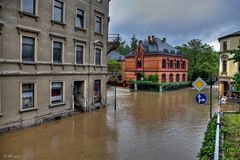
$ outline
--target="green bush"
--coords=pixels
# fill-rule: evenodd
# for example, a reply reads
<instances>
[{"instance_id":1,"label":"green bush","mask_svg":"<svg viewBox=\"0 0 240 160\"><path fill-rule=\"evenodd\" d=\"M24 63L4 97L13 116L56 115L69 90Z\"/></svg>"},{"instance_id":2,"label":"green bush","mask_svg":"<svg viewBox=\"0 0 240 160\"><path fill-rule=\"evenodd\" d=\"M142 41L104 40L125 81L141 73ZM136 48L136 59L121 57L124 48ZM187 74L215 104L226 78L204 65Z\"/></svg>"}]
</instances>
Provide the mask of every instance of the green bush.
<instances>
[{"instance_id":1,"label":"green bush","mask_svg":"<svg viewBox=\"0 0 240 160\"><path fill-rule=\"evenodd\" d=\"M210 120L208 124L207 131L205 132L205 136L204 140L202 144L202 148L200 149L200 153L198 155L200 160L208 160L210 156L212 160L213 157L214 155L215 141L216 131L216 127L217 117L215 114L214 117Z\"/></svg>"},{"instance_id":2,"label":"green bush","mask_svg":"<svg viewBox=\"0 0 240 160\"><path fill-rule=\"evenodd\" d=\"M160 86L162 86L163 90L164 91L180 89L182 88L189 87L191 86L191 82L181 82L173 83L175 82L169 83L158 83L150 81L131 81L130 84L130 88L133 89L134 89L134 85L136 82L138 90L149 91L159 91Z\"/></svg>"}]
</instances>

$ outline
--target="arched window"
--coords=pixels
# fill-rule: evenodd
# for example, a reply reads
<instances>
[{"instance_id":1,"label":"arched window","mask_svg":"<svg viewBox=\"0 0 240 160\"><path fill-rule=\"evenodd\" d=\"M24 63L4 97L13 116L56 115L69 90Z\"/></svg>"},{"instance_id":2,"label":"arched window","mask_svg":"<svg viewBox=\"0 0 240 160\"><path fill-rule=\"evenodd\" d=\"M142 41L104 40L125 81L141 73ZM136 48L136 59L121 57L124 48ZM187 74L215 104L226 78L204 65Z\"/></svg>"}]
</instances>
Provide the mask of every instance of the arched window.
<instances>
[{"instance_id":1,"label":"arched window","mask_svg":"<svg viewBox=\"0 0 240 160\"><path fill-rule=\"evenodd\" d=\"M143 61L139 60L137 62L137 68L141 68L142 66L142 62Z\"/></svg>"},{"instance_id":2,"label":"arched window","mask_svg":"<svg viewBox=\"0 0 240 160\"><path fill-rule=\"evenodd\" d=\"M166 60L164 58L162 61L162 68L166 68Z\"/></svg>"},{"instance_id":3,"label":"arched window","mask_svg":"<svg viewBox=\"0 0 240 160\"><path fill-rule=\"evenodd\" d=\"M186 67L186 62L184 60L182 63L182 69L185 69Z\"/></svg>"},{"instance_id":4,"label":"arched window","mask_svg":"<svg viewBox=\"0 0 240 160\"><path fill-rule=\"evenodd\" d=\"M169 77L169 82L173 82L173 74L170 74Z\"/></svg>"},{"instance_id":5,"label":"arched window","mask_svg":"<svg viewBox=\"0 0 240 160\"><path fill-rule=\"evenodd\" d=\"M184 73L182 76L182 80L183 82L186 81L186 75Z\"/></svg>"},{"instance_id":6,"label":"arched window","mask_svg":"<svg viewBox=\"0 0 240 160\"><path fill-rule=\"evenodd\" d=\"M178 73L176 76L176 82L179 82L180 80L180 75Z\"/></svg>"},{"instance_id":7,"label":"arched window","mask_svg":"<svg viewBox=\"0 0 240 160\"><path fill-rule=\"evenodd\" d=\"M176 61L176 68L179 69L180 67L180 61Z\"/></svg>"},{"instance_id":8,"label":"arched window","mask_svg":"<svg viewBox=\"0 0 240 160\"><path fill-rule=\"evenodd\" d=\"M162 74L162 82L166 82L166 74Z\"/></svg>"}]
</instances>

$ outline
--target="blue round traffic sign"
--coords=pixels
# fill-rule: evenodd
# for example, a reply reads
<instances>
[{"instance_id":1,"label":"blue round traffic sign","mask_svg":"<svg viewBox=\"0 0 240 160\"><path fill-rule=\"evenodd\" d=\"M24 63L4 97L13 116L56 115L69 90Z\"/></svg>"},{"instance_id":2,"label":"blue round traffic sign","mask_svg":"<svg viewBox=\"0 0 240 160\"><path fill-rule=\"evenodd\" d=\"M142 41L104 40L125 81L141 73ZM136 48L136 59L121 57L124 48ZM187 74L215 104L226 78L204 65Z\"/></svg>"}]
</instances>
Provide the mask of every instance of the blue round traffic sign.
<instances>
[{"instance_id":1,"label":"blue round traffic sign","mask_svg":"<svg viewBox=\"0 0 240 160\"><path fill-rule=\"evenodd\" d=\"M207 96L206 95L202 93L199 93L195 96L195 100L198 104L202 104L206 103L207 99Z\"/></svg>"}]
</instances>

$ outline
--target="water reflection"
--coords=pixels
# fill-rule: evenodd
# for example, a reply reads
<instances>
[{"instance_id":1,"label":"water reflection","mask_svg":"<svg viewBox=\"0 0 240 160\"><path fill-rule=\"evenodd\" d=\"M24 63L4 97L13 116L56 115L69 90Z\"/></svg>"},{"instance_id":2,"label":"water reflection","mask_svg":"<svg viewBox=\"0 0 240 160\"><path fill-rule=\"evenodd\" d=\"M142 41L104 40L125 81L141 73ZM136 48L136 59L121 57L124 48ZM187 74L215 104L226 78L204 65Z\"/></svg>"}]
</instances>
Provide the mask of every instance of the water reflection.
<instances>
[{"instance_id":1,"label":"water reflection","mask_svg":"<svg viewBox=\"0 0 240 160\"><path fill-rule=\"evenodd\" d=\"M168 160L190 160L197 159L196 155L199 151L209 117L209 105L197 105L194 101L194 97L197 92L192 89L187 89L171 92L160 93L144 92L131 93L127 90L118 88L117 93L117 111L115 112L113 107L114 97L114 90L110 88L108 92L108 101L109 105L105 108L90 113L78 114L72 117L50 123L21 131L2 136L0 136L0 160L4 154L11 154L20 155L22 159L46 160L59 159L57 160L66 159L70 160L79 159L95 159L99 160L114 159L138 159L149 160L153 159ZM217 94L215 89L214 96L214 110L217 103Z\"/></svg>"}]
</instances>

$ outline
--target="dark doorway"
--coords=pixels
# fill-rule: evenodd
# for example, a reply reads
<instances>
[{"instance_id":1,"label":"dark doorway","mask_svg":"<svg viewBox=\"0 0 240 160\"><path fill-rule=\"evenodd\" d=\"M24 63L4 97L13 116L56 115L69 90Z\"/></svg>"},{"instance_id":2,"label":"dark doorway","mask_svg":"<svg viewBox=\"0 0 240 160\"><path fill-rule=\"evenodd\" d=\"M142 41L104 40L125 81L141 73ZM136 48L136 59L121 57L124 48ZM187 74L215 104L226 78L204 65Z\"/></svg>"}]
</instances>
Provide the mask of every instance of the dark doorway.
<instances>
[{"instance_id":1,"label":"dark doorway","mask_svg":"<svg viewBox=\"0 0 240 160\"><path fill-rule=\"evenodd\" d=\"M84 108L84 102L85 104L84 99L84 81L74 81L73 91L74 97L74 111L82 111Z\"/></svg>"},{"instance_id":2,"label":"dark doorway","mask_svg":"<svg viewBox=\"0 0 240 160\"><path fill-rule=\"evenodd\" d=\"M136 73L136 80L141 80L141 74L140 73Z\"/></svg>"}]
</instances>

